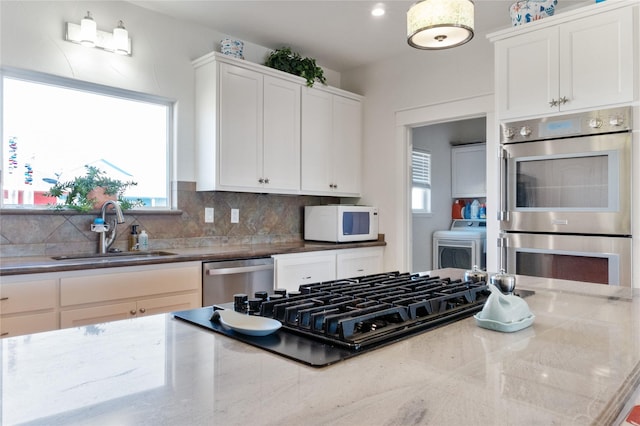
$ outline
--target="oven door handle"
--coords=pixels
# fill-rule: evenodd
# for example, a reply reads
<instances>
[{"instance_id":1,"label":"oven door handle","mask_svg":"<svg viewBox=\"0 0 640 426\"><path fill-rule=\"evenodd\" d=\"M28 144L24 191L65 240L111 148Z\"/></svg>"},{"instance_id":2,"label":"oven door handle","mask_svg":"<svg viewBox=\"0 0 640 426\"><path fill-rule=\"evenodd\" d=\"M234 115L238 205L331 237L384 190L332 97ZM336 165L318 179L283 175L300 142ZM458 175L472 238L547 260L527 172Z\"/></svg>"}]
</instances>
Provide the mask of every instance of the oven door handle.
<instances>
[{"instance_id":1,"label":"oven door handle","mask_svg":"<svg viewBox=\"0 0 640 426\"><path fill-rule=\"evenodd\" d=\"M498 215L497 219L502 222L508 222L510 219L508 208L508 186L507 182L508 178L508 153L504 146L500 144L498 154L500 166L499 169L499 179L500 189L498 211Z\"/></svg>"}]
</instances>

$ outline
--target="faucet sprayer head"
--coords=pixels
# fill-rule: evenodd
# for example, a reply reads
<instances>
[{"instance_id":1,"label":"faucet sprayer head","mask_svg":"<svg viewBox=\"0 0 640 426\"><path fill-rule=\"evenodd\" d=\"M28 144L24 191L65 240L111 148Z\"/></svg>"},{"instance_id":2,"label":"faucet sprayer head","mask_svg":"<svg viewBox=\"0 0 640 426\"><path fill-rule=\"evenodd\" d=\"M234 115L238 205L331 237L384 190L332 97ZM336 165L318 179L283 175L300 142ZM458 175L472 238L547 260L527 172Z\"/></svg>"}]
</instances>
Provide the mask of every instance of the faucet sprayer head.
<instances>
[{"instance_id":1,"label":"faucet sprayer head","mask_svg":"<svg viewBox=\"0 0 640 426\"><path fill-rule=\"evenodd\" d=\"M120 224L125 222L124 216L121 208L119 204L113 200L109 200L103 204L102 209L102 216L103 220L105 218L106 210L108 205L112 205L116 216L116 222Z\"/></svg>"}]
</instances>

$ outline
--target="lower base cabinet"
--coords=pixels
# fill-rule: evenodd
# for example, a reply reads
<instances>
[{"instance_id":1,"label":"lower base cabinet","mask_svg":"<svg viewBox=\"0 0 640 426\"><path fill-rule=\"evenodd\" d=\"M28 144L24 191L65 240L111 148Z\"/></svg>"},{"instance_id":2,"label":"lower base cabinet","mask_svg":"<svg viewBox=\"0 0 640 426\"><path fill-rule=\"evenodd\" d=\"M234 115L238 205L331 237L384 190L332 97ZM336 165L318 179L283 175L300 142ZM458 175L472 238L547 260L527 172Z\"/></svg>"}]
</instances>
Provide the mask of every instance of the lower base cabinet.
<instances>
[{"instance_id":1,"label":"lower base cabinet","mask_svg":"<svg viewBox=\"0 0 640 426\"><path fill-rule=\"evenodd\" d=\"M274 255L275 287L284 289L288 291L298 291L300 285L309 284L326 281L374 274L383 272L383 247L368 247L366 248L348 249L321 251L279 255Z\"/></svg>"},{"instance_id":2,"label":"lower base cabinet","mask_svg":"<svg viewBox=\"0 0 640 426\"><path fill-rule=\"evenodd\" d=\"M201 302L200 298L198 294L184 294L171 296L153 298L137 301L119 303L115 303L85 308L64 310L60 314L60 320L61 328L66 328L83 326L125 319L176 311L192 309L200 306Z\"/></svg>"},{"instance_id":3,"label":"lower base cabinet","mask_svg":"<svg viewBox=\"0 0 640 426\"><path fill-rule=\"evenodd\" d=\"M197 308L201 306L201 262L190 262L183 264L163 264L150 267L115 268L103 270L98 274L61 277L60 284L60 328L76 327L161 313Z\"/></svg>"}]
</instances>

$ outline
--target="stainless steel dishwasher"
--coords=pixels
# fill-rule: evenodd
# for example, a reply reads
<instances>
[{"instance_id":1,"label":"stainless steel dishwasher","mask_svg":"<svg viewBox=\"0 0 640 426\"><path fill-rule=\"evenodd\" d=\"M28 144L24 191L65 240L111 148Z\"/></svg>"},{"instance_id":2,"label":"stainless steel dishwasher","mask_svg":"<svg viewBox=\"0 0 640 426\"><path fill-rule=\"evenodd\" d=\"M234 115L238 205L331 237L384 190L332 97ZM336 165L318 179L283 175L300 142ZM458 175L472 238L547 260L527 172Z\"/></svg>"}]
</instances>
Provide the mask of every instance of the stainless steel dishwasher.
<instances>
[{"instance_id":1,"label":"stainless steel dishwasher","mask_svg":"<svg viewBox=\"0 0 640 426\"><path fill-rule=\"evenodd\" d=\"M244 293L253 298L255 291L266 291L272 294L274 287L274 263L272 257L262 258L208 262L203 262L203 306L209 306L219 303L233 302L233 294Z\"/></svg>"}]
</instances>

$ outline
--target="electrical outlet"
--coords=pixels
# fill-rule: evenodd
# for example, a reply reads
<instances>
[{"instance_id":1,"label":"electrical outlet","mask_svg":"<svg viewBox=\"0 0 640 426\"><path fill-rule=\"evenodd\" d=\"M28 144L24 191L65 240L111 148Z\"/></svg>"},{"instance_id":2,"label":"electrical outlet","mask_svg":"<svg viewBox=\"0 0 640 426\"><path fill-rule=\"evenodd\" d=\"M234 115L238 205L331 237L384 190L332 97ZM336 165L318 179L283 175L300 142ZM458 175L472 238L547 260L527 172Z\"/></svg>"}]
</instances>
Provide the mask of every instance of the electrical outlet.
<instances>
[{"instance_id":1,"label":"electrical outlet","mask_svg":"<svg viewBox=\"0 0 640 426\"><path fill-rule=\"evenodd\" d=\"M231 223L239 223L239 209L231 209Z\"/></svg>"},{"instance_id":2,"label":"electrical outlet","mask_svg":"<svg viewBox=\"0 0 640 426\"><path fill-rule=\"evenodd\" d=\"M213 223L214 221L214 208L205 208L205 214L204 219L205 223Z\"/></svg>"}]
</instances>

